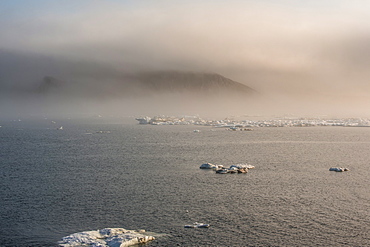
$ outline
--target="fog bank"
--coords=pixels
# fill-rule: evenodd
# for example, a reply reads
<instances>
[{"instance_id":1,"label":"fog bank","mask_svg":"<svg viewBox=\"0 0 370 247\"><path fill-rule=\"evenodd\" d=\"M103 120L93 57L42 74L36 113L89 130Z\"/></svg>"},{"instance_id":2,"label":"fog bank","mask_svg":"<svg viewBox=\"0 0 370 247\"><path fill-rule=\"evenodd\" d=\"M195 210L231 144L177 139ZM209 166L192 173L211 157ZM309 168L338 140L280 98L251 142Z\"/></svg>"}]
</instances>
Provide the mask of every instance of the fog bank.
<instances>
[{"instance_id":1,"label":"fog bank","mask_svg":"<svg viewBox=\"0 0 370 247\"><path fill-rule=\"evenodd\" d=\"M27 97L13 95L15 91L30 90L46 76L53 76L72 83L83 82L93 86L99 84L113 85L124 74L145 71L175 70L217 73L249 86L261 93L260 100L235 100L231 97L223 102L213 102L189 95L155 95L150 98L129 101L125 99L83 100L74 99L83 111L100 111L155 112L178 111L195 112L203 107L207 113L244 114L254 113L269 114L318 114L367 115L370 104L369 64L370 60L370 21L368 15L370 4L363 1L312 1L305 3L294 1L189 1L82 1L78 3L66 0L55 3L34 2L33 6L12 4L8 1L2 2L4 13L0 17L0 33L2 38L0 44L0 81L3 112L20 112L33 105L36 112L41 100L36 99L24 104L17 101L26 101ZM60 113L77 109L71 101L60 101L56 103L48 103L50 110L54 107L61 107Z\"/></svg>"}]
</instances>

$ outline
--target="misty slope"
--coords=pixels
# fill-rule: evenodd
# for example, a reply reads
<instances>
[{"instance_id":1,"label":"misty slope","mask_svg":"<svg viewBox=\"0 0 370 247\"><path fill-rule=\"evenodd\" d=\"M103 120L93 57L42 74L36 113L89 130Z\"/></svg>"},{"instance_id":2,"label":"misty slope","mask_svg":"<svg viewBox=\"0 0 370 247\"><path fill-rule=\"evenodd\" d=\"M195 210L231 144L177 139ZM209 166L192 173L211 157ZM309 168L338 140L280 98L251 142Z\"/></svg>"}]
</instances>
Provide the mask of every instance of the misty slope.
<instances>
[{"instance_id":1,"label":"misty slope","mask_svg":"<svg viewBox=\"0 0 370 247\"><path fill-rule=\"evenodd\" d=\"M250 96L257 92L249 87L217 74L211 73L190 72L168 71L162 71L160 72L147 72L122 76L113 80L108 78L99 83L93 81L86 78L80 81L77 79L74 83L64 82L51 76L45 76L38 88L38 92L44 94L52 93L63 94L67 96L98 97L96 98L124 97L147 97L151 95L164 94L186 94L201 95L206 97L219 96L238 96Z\"/></svg>"},{"instance_id":2,"label":"misty slope","mask_svg":"<svg viewBox=\"0 0 370 247\"><path fill-rule=\"evenodd\" d=\"M40 93L47 93L53 90L59 90L57 89L63 87L64 82L53 77L49 76L45 76L42 81L42 82L38 88L37 91Z\"/></svg>"},{"instance_id":3,"label":"misty slope","mask_svg":"<svg viewBox=\"0 0 370 247\"><path fill-rule=\"evenodd\" d=\"M204 94L213 93L227 93L250 94L255 93L255 90L247 86L227 78L221 75L213 73L187 72L171 71L163 71L159 72L148 72L137 75L138 79L142 87L158 92L183 92L206 93Z\"/></svg>"},{"instance_id":4,"label":"misty slope","mask_svg":"<svg viewBox=\"0 0 370 247\"><path fill-rule=\"evenodd\" d=\"M169 114L196 114L207 115L216 114L221 115L254 107L256 99L263 96L247 86L215 73L194 72L187 72L175 70L169 70L149 72L143 68L131 68L111 63L100 63L92 61L78 60L27 53L27 54L4 51L0 50L0 115L7 116L16 115L43 114L59 115L68 114L77 114L93 112L119 114L123 113L136 115Z\"/></svg>"},{"instance_id":5,"label":"misty slope","mask_svg":"<svg viewBox=\"0 0 370 247\"><path fill-rule=\"evenodd\" d=\"M0 49L0 91L11 91L16 94L23 92L33 93L36 95L46 95L75 98L96 98L147 97L151 95L166 94L188 94L208 96L228 96L233 95L250 96L256 93L252 88L215 73L174 71L154 71L150 72L146 71L138 73L126 68L118 68L113 65L96 63L88 61L74 60L70 60L62 58L29 53L21 53L5 51Z\"/></svg>"}]
</instances>

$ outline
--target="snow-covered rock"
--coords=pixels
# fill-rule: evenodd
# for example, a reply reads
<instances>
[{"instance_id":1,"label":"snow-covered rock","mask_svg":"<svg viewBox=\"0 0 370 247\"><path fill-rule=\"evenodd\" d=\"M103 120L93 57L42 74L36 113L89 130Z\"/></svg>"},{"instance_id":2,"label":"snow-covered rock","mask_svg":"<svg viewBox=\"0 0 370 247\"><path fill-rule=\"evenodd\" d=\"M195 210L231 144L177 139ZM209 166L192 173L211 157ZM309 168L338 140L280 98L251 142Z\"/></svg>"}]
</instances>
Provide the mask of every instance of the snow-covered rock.
<instances>
[{"instance_id":1,"label":"snow-covered rock","mask_svg":"<svg viewBox=\"0 0 370 247\"><path fill-rule=\"evenodd\" d=\"M152 236L146 235L144 230L138 231L128 230L121 228L106 228L100 230L75 233L65 237L63 237L59 244L62 247L75 247L79 246L98 247L123 247L130 246L147 242L156 239Z\"/></svg>"}]
</instances>

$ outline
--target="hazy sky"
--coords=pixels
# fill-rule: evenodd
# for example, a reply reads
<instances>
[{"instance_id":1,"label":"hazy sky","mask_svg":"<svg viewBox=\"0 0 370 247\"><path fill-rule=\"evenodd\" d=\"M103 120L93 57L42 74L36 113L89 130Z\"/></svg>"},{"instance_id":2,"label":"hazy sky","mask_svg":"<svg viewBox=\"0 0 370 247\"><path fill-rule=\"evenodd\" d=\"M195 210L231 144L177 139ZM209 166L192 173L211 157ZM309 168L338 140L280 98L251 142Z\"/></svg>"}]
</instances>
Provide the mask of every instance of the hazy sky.
<instances>
[{"instance_id":1,"label":"hazy sky","mask_svg":"<svg viewBox=\"0 0 370 247\"><path fill-rule=\"evenodd\" d=\"M370 88L370 1L356 0L315 0L311 1L275 0L244 0L182 1L170 0L166 1L72 0L0 0L0 51L22 52L101 63L123 71L138 70L159 70L174 69L216 72L250 86L264 93L281 95L281 100L287 97L308 101L320 101L324 104L332 104L358 102L352 107L370 106L369 96Z\"/></svg>"}]
</instances>

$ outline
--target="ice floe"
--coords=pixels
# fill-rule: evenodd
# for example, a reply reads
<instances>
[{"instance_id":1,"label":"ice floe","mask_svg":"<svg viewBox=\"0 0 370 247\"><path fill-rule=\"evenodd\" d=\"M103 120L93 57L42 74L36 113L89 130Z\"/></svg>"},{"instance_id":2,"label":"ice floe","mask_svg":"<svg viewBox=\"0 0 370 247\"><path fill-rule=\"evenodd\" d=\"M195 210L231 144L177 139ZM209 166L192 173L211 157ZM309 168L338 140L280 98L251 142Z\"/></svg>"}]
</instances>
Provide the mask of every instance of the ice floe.
<instances>
[{"instance_id":1,"label":"ice floe","mask_svg":"<svg viewBox=\"0 0 370 247\"><path fill-rule=\"evenodd\" d=\"M125 247L145 243L155 239L153 236L146 235L144 230L134 231L136 230L128 230L121 228L106 228L101 230L91 231L86 231L72 234L68 236L62 238L62 240L58 242L59 246L64 247L75 247L79 246L98 247Z\"/></svg>"},{"instance_id":2,"label":"ice floe","mask_svg":"<svg viewBox=\"0 0 370 247\"><path fill-rule=\"evenodd\" d=\"M240 130L252 131L252 128L263 127L301 127L324 126L335 126L358 127L370 127L370 119L362 118L337 118L333 119L322 117L292 117L282 116L271 119L251 120L233 119L205 120L197 116L183 116L179 117L163 116L158 116L150 117L146 116L137 118L136 119L140 124L163 125L193 125L210 126L218 128L226 128L233 131Z\"/></svg>"}]
</instances>

